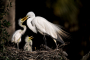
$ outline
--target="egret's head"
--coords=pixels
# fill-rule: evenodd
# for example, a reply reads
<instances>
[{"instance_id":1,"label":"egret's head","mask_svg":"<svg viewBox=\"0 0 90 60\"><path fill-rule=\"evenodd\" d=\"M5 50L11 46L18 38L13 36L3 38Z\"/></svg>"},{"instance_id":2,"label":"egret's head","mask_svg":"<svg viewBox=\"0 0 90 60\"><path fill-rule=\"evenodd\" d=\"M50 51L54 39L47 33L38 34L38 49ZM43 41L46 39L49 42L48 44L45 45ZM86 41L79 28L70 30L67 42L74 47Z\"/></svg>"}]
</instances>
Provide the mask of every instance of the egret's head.
<instances>
[{"instance_id":1,"label":"egret's head","mask_svg":"<svg viewBox=\"0 0 90 60\"><path fill-rule=\"evenodd\" d=\"M31 42L29 41L35 37L32 36L28 37L30 36L26 36L25 41L27 42Z\"/></svg>"},{"instance_id":2,"label":"egret's head","mask_svg":"<svg viewBox=\"0 0 90 60\"><path fill-rule=\"evenodd\" d=\"M35 15L34 12L28 12L26 16L28 16L28 18L32 18L36 16Z\"/></svg>"},{"instance_id":3,"label":"egret's head","mask_svg":"<svg viewBox=\"0 0 90 60\"><path fill-rule=\"evenodd\" d=\"M24 21L27 20L29 18L34 18L35 16L34 12L28 12L26 16L20 20Z\"/></svg>"},{"instance_id":4,"label":"egret's head","mask_svg":"<svg viewBox=\"0 0 90 60\"><path fill-rule=\"evenodd\" d=\"M29 39L30 40L34 38L33 36L30 36Z\"/></svg>"},{"instance_id":5,"label":"egret's head","mask_svg":"<svg viewBox=\"0 0 90 60\"><path fill-rule=\"evenodd\" d=\"M20 17L19 22L22 23L26 20L22 20Z\"/></svg>"},{"instance_id":6,"label":"egret's head","mask_svg":"<svg viewBox=\"0 0 90 60\"><path fill-rule=\"evenodd\" d=\"M23 19L22 21L21 17L18 21L18 24L21 26L24 21Z\"/></svg>"}]
</instances>

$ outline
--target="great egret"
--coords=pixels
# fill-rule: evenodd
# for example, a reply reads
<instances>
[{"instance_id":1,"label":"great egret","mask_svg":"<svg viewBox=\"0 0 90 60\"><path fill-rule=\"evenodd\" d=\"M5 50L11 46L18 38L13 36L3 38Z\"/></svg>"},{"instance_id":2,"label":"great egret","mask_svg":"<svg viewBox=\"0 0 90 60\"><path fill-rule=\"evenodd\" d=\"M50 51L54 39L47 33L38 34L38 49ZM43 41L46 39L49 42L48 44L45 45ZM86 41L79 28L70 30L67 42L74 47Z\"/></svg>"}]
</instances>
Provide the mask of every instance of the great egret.
<instances>
[{"instance_id":1,"label":"great egret","mask_svg":"<svg viewBox=\"0 0 90 60\"><path fill-rule=\"evenodd\" d=\"M25 40L26 44L25 43L24 49L25 51L29 51L32 52L32 40L30 40L34 38L32 36L28 37L30 36L26 36Z\"/></svg>"},{"instance_id":2,"label":"great egret","mask_svg":"<svg viewBox=\"0 0 90 60\"><path fill-rule=\"evenodd\" d=\"M58 41L62 43L63 45L64 43L64 42L62 38L63 37L67 36L67 35L64 30L63 30L57 25L50 22L44 18L39 16L36 16L36 18L34 12L28 12L26 16L27 17L22 18L22 20L27 20L27 25L29 28L30 29L35 33L39 32L43 35L45 35L43 36L47 35L51 36L56 44L57 49L58 48L56 40L57 41Z\"/></svg>"},{"instance_id":3,"label":"great egret","mask_svg":"<svg viewBox=\"0 0 90 60\"><path fill-rule=\"evenodd\" d=\"M19 19L18 23L19 21L19 26L23 27L25 29L21 30L21 29L15 31L12 37L11 42L17 43L17 47L19 50L19 44L21 41L21 36L25 33L26 29L26 26L21 24L25 21L21 19Z\"/></svg>"}]
</instances>

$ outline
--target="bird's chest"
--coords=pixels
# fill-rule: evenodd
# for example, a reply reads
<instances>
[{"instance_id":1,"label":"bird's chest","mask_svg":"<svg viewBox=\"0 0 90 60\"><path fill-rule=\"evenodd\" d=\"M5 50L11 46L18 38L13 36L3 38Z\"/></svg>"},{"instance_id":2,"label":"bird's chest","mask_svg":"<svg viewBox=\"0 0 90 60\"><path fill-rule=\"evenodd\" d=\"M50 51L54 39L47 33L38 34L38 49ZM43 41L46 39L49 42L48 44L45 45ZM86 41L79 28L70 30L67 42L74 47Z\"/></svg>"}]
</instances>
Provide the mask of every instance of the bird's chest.
<instances>
[{"instance_id":1,"label":"bird's chest","mask_svg":"<svg viewBox=\"0 0 90 60\"><path fill-rule=\"evenodd\" d=\"M24 47L24 50L27 51L31 51L32 48L31 47L29 43L26 43Z\"/></svg>"}]
</instances>

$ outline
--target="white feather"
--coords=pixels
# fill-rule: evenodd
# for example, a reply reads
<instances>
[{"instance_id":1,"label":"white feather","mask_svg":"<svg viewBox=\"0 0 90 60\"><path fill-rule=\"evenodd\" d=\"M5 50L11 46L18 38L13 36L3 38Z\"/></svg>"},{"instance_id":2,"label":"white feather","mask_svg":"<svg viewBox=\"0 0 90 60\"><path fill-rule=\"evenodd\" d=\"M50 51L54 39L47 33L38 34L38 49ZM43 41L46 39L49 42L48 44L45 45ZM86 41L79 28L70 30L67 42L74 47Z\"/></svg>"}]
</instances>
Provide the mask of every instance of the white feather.
<instances>
[{"instance_id":1,"label":"white feather","mask_svg":"<svg viewBox=\"0 0 90 60\"><path fill-rule=\"evenodd\" d=\"M21 40L21 36L25 33L26 29L26 26L21 24L24 22L20 20L22 19L19 19L19 22L18 22L20 26L24 28L24 30L20 30L20 29L15 31L13 34L12 39L11 37L11 42L17 43L17 46L19 42L20 44Z\"/></svg>"},{"instance_id":2,"label":"white feather","mask_svg":"<svg viewBox=\"0 0 90 60\"><path fill-rule=\"evenodd\" d=\"M15 32L14 33L12 37L12 42L18 43L16 42L21 42L21 40L17 41L17 40L21 38L21 31L23 30L18 30Z\"/></svg>"},{"instance_id":3,"label":"white feather","mask_svg":"<svg viewBox=\"0 0 90 60\"><path fill-rule=\"evenodd\" d=\"M63 30L57 25L50 22L44 18L39 16L36 16L35 18L35 14L32 12L28 12L27 15L28 17L27 22L27 26L35 33L37 33L37 31L41 33L41 34L45 34L44 33L49 35L53 38L54 38L55 43L56 43L55 39L56 40L60 42L64 43L64 42L61 36L65 36L66 38L67 35L64 30ZM59 37L59 41L58 39Z\"/></svg>"}]
</instances>

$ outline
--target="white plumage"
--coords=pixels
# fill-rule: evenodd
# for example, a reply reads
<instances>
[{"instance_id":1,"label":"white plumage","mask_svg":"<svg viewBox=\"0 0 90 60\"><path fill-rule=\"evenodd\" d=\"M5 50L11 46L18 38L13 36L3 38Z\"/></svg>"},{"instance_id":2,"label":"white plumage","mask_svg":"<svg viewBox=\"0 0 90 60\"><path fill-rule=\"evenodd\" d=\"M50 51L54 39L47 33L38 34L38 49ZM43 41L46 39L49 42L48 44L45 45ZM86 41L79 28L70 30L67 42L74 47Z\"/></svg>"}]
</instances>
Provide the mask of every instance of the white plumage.
<instances>
[{"instance_id":1,"label":"white plumage","mask_svg":"<svg viewBox=\"0 0 90 60\"><path fill-rule=\"evenodd\" d=\"M62 30L59 26L48 21L44 18L39 16L34 16L36 15L32 12L28 12L26 16L26 19L24 16L25 19L24 20L28 19L27 20L27 25L29 28L30 29L35 33L39 32L44 35L50 35L53 39L57 46L56 40L57 41L58 41L64 44L64 42L61 36L66 37L64 36L68 36L64 33L66 32Z\"/></svg>"},{"instance_id":2,"label":"white plumage","mask_svg":"<svg viewBox=\"0 0 90 60\"><path fill-rule=\"evenodd\" d=\"M27 36L26 35L25 42L26 42L24 48L25 51L29 51L32 52L32 43L33 45L31 38L32 40L32 35L31 37Z\"/></svg>"},{"instance_id":3,"label":"white plumage","mask_svg":"<svg viewBox=\"0 0 90 60\"><path fill-rule=\"evenodd\" d=\"M21 31L23 30L16 30L13 35L12 40L12 42L18 43L16 42L21 42Z\"/></svg>"},{"instance_id":4,"label":"white plumage","mask_svg":"<svg viewBox=\"0 0 90 60\"><path fill-rule=\"evenodd\" d=\"M25 21L22 21L20 18L19 20L19 25L25 29L21 30L21 29L15 31L12 37L11 42L17 43L17 47L19 50L19 44L21 41L21 36L25 33L26 29L26 26L21 24Z\"/></svg>"}]
</instances>

